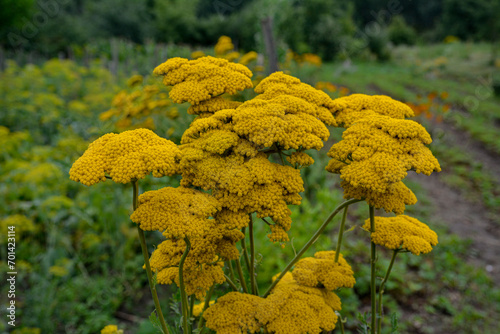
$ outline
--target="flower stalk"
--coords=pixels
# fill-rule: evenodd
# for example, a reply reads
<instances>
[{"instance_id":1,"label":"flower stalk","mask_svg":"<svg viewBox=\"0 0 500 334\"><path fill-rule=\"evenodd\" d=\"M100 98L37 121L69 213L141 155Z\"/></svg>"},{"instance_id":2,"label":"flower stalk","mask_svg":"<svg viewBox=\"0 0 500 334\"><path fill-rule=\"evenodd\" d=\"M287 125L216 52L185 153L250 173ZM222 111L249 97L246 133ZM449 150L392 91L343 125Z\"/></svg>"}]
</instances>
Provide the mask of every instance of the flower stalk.
<instances>
[{"instance_id":1,"label":"flower stalk","mask_svg":"<svg viewBox=\"0 0 500 334\"><path fill-rule=\"evenodd\" d=\"M371 271L370 289L371 297L371 334L375 334L376 332L376 284L375 280L376 270L375 265L376 267L376 247L375 243L371 240L371 261L370 259ZM374 210L374 206L369 206L370 226L370 234L373 234L375 231Z\"/></svg>"},{"instance_id":2,"label":"flower stalk","mask_svg":"<svg viewBox=\"0 0 500 334\"><path fill-rule=\"evenodd\" d=\"M337 244L334 261L337 263L339 259L341 246L344 232L346 219L348 208L348 206L345 206L343 214L341 224L339 231Z\"/></svg>"},{"instance_id":3,"label":"flower stalk","mask_svg":"<svg viewBox=\"0 0 500 334\"><path fill-rule=\"evenodd\" d=\"M137 224L137 228L142 251L145 263L148 280L151 293L155 305L156 313L159 319L162 329L165 334L170 334L165 321L163 315L157 294L156 287L153 281L152 273L149 260L149 255L147 249L144 232ZM139 196L138 181L136 180L132 181L133 189L133 208L135 212L138 206L138 194Z\"/></svg>"},{"instance_id":4,"label":"flower stalk","mask_svg":"<svg viewBox=\"0 0 500 334\"><path fill-rule=\"evenodd\" d=\"M362 201L358 199L350 199L340 204L327 218L311 238L296 255L283 270L276 280L275 280L264 294L263 297L267 297L272 290L293 266L312 245L317 239L325 229L334 217L344 208L352 204Z\"/></svg>"},{"instance_id":5,"label":"flower stalk","mask_svg":"<svg viewBox=\"0 0 500 334\"><path fill-rule=\"evenodd\" d=\"M181 258L179 265L179 285L181 296L181 307L183 315L183 329L184 333L189 333L189 326L188 321L190 317L188 306L188 300L186 292L185 287L183 276L183 269L185 261L190 250L191 246L190 242L188 238L183 238L186 244L186 248Z\"/></svg>"},{"instance_id":6,"label":"flower stalk","mask_svg":"<svg viewBox=\"0 0 500 334\"><path fill-rule=\"evenodd\" d=\"M250 246L250 266L249 270L252 293L252 294L257 295L259 295L255 272L255 247L254 243L253 226L253 220L251 214L250 216L249 230Z\"/></svg>"},{"instance_id":7,"label":"flower stalk","mask_svg":"<svg viewBox=\"0 0 500 334\"><path fill-rule=\"evenodd\" d=\"M378 319L378 333L381 333L382 320L383 312L382 305L382 301L384 290L385 285L388 280L389 277L396 257L399 251L399 249L395 249L397 250L394 250L391 258L390 263L385 276L382 281L379 288L378 307L379 314Z\"/></svg>"}]
</instances>

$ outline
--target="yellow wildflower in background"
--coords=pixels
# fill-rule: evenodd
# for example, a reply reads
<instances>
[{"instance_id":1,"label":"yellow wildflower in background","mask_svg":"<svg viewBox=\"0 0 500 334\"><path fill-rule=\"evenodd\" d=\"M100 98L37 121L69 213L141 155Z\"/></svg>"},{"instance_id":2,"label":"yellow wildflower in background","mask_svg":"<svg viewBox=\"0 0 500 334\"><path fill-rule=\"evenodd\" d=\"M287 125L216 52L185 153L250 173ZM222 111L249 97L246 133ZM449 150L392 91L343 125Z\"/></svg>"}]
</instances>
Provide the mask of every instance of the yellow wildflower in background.
<instances>
[{"instance_id":1,"label":"yellow wildflower in background","mask_svg":"<svg viewBox=\"0 0 500 334\"><path fill-rule=\"evenodd\" d=\"M231 95L245 89L252 87L251 77L252 73L248 68L240 64L236 64L223 59L208 56L193 60L189 60L177 57L172 58L155 68L154 75L164 75L163 83L168 86L174 86L169 94L170 98L176 103L188 102L194 105L211 98L226 93Z\"/></svg>"},{"instance_id":2,"label":"yellow wildflower in background","mask_svg":"<svg viewBox=\"0 0 500 334\"><path fill-rule=\"evenodd\" d=\"M205 303L203 302L194 305L192 315L195 317L199 317L201 314L203 310L204 306ZM212 300L212 301L209 302L209 306L211 306L216 302Z\"/></svg>"},{"instance_id":3,"label":"yellow wildflower in background","mask_svg":"<svg viewBox=\"0 0 500 334\"><path fill-rule=\"evenodd\" d=\"M438 235L425 224L412 217L404 215L400 215L395 217L375 217L375 231L371 235L371 239L374 243L394 250L402 248L407 250L416 255L429 253L438 242ZM370 230L370 221L368 218L362 228L366 230Z\"/></svg>"},{"instance_id":4,"label":"yellow wildflower in background","mask_svg":"<svg viewBox=\"0 0 500 334\"><path fill-rule=\"evenodd\" d=\"M127 84L129 87L133 87L142 84L144 79L142 75L134 75L127 80Z\"/></svg>"},{"instance_id":5,"label":"yellow wildflower in background","mask_svg":"<svg viewBox=\"0 0 500 334\"><path fill-rule=\"evenodd\" d=\"M214 48L215 54L219 56L223 55L230 51L234 50L234 46L230 37L226 36L223 36L219 37L218 41Z\"/></svg>"},{"instance_id":6,"label":"yellow wildflower in background","mask_svg":"<svg viewBox=\"0 0 500 334\"><path fill-rule=\"evenodd\" d=\"M268 332L278 334L301 334L305 333L314 334L318 334L324 331L330 331L334 329L337 319L335 312L341 310L341 304L340 299L336 294L325 289L300 285L293 278L291 273L287 273L280 281L273 290L269 296L267 296L258 308L256 318L265 328Z\"/></svg>"},{"instance_id":7,"label":"yellow wildflower in background","mask_svg":"<svg viewBox=\"0 0 500 334\"><path fill-rule=\"evenodd\" d=\"M339 255L338 263L334 261L335 257L335 251L322 251L315 253L314 257L309 257L301 259L295 264L295 268L292 273L295 281L299 284L311 287L325 287L326 289L331 291L343 287L353 288L355 282L354 273L351 267L344 258L342 254Z\"/></svg>"},{"instance_id":8,"label":"yellow wildflower in background","mask_svg":"<svg viewBox=\"0 0 500 334\"><path fill-rule=\"evenodd\" d=\"M348 128L358 120L378 114L388 116L397 119L403 119L414 116L413 110L407 105L401 102L395 100L387 96L381 95L372 96L363 94L353 94L348 96L339 98L334 100L338 104L338 109L332 111L340 127Z\"/></svg>"},{"instance_id":9,"label":"yellow wildflower in background","mask_svg":"<svg viewBox=\"0 0 500 334\"><path fill-rule=\"evenodd\" d=\"M70 171L70 179L89 186L105 180L107 173L113 181L121 183L128 183L134 180L141 179L151 173L156 177L176 174L178 170L178 162L180 158L180 151L174 143L158 136L148 129L138 129L123 132L119 134L110 133L103 136L91 143L85 152L73 165Z\"/></svg>"},{"instance_id":10,"label":"yellow wildflower in background","mask_svg":"<svg viewBox=\"0 0 500 334\"><path fill-rule=\"evenodd\" d=\"M103 334L123 334L123 330L118 330L118 327L115 325L107 325L102 329L100 333Z\"/></svg>"},{"instance_id":11,"label":"yellow wildflower in background","mask_svg":"<svg viewBox=\"0 0 500 334\"><path fill-rule=\"evenodd\" d=\"M203 317L207 320L206 325L210 329L214 330L219 334L252 333L260 332L262 325L256 318L257 310L264 299L254 295L235 292L230 292L219 298L215 304L211 306L204 312Z\"/></svg>"},{"instance_id":12,"label":"yellow wildflower in background","mask_svg":"<svg viewBox=\"0 0 500 334\"><path fill-rule=\"evenodd\" d=\"M195 51L191 53L191 57L192 59L196 59L206 56L206 54L202 51Z\"/></svg>"},{"instance_id":13,"label":"yellow wildflower in background","mask_svg":"<svg viewBox=\"0 0 500 334\"><path fill-rule=\"evenodd\" d=\"M251 62L257 59L258 57L258 53L254 51L250 51L242 56L239 60L238 62L241 64L246 66Z\"/></svg>"}]
</instances>

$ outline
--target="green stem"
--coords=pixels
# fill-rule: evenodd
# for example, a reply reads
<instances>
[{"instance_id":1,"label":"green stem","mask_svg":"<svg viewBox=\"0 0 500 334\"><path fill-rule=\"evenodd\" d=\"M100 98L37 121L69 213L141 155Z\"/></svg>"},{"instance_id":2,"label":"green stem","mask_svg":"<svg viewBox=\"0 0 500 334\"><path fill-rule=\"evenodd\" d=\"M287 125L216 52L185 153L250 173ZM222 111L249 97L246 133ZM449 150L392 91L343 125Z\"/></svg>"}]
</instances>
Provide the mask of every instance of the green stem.
<instances>
[{"instance_id":1,"label":"green stem","mask_svg":"<svg viewBox=\"0 0 500 334\"><path fill-rule=\"evenodd\" d=\"M211 298L215 285L215 283L209 290L206 295L205 297L203 309L200 315L200 318L197 329L201 329L204 325L205 319L203 318L203 314L204 312L209 306Z\"/></svg>"},{"instance_id":2,"label":"green stem","mask_svg":"<svg viewBox=\"0 0 500 334\"><path fill-rule=\"evenodd\" d=\"M383 312L382 305L382 301L384 290L385 285L388 280L390 274L398 251L397 249L393 251L393 252L390 263L385 276L383 280L380 285L379 289L378 310L379 314L378 321L378 333L381 333L382 318Z\"/></svg>"},{"instance_id":3,"label":"green stem","mask_svg":"<svg viewBox=\"0 0 500 334\"><path fill-rule=\"evenodd\" d=\"M188 321L190 317L188 307L188 300L187 295L185 290L185 286L183 276L183 271L184 263L190 250L191 246L189 239L186 237L184 240L186 244L186 248L181 258L179 265L179 285L181 296L181 307L183 315L183 330L185 334L189 332Z\"/></svg>"},{"instance_id":4,"label":"green stem","mask_svg":"<svg viewBox=\"0 0 500 334\"><path fill-rule=\"evenodd\" d=\"M337 245L335 255L335 263L337 263L340 255L340 251L343 237L345 226L345 224L348 208L349 207L345 206L343 214L341 224L339 231Z\"/></svg>"},{"instance_id":5,"label":"green stem","mask_svg":"<svg viewBox=\"0 0 500 334\"><path fill-rule=\"evenodd\" d=\"M239 275L240 283L243 289L244 293L248 293L248 291L243 273L240 261L241 260L237 259L235 261L236 263L238 275Z\"/></svg>"},{"instance_id":6,"label":"green stem","mask_svg":"<svg viewBox=\"0 0 500 334\"><path fill-rule=\"evenodd\" d=\"M142 251L145 263L148 280L149 285L152 297L155 305L156 313L160 322L162 329L165 334L170 334L163 316L157 293L155 285L153 281L153 277L150 265L148 252L145 238L144 231L137 224L137 228ZM133 208L135 212L138 206L138 196L139 192L137 180L132 182L133 188Z\"/></svg>"},{"instance_id":7,"label":"green stem","mask_svg":"<svg viewBox=\"0 0 500 334\"><path fill-rule=\"evenodd\" d=\"M375 243L371 240L371 262L370 260L371 268L371 279L370 283L371 301L371 334L375 334L376 332L376 286L375 281L376 277L376 247ZM370 224L370 234L372 235L375 231L374 210L374 206L369 206Z\"/></svg>"},{"instance_id":8,"label":"green stem","mask_svg":"<svg viewBox=\"0 0 500 334\"><path fill-rule=\"evenodd\" d=\"M235 283L226 275L224 275L228 284L229 284L234 291L239 291L239 290Z\"/></svg>"},{"instance_id":9,"label":"green stem","mask_svg":"<svg viewBox=\"0 0 500 334\"><path fill-rule=\"evenodd\" d=\"M283 270L278 278L275 280L264 294L263 296L264 298L269 295L272 290L284 276L301 257L311 246L317 239L321 234L330 222L336 215L339 212L345 207L363 200L351 199L344 202L337 207L322 224L312 237L303 247L290 262Z\"/></svg>"},{"instance_id":10,"label":"green stem","mask_svg":"<svg viewBox=\"0 0 500 334\"><path fill-rule=\"evenodd\" d=\"M235 281L235 277L234 270L232 265L232 261L231 260L227 260L230 273L230 277L233 282Z\"/></svg>"},{"instance_id":11,"label":"green stem","mask_svg":"<svg viewBox=\"0 0 500 334\"><path fill-rule=\"evenodd\" d=\"M193 315L193 311L195 303L195 295L192 295L190 298L190 308L189 310L190 320L188 324L189 326L189 331L191 334L192 330L192 322L191 322Z\"/></svg>"},{"instance_id":12,"label":"green stem","mask_svg":"<svg viewBox=\"0 0 500 334\"><path fill-rule=\"evenodd\" d=\"M251 286L252 290L252 294L257 295L259 295L258 290L255 273L255 247L254 243L253 226L253 220L250 214L249 232L250 244L250 270L249 270Z\"/></svg>"},{"instance_id":13,"label":"green stem","mask_svg":"<svg viewBox=\"0 0 500 334\"><path fill-rule=\"evenodd\" d=\"M246 243L246 227L242 228L242 232L245 236L244 237L241 241L242 250L244 259L247 267L248 272L250 272L250 261L247 250Z\"/></svg>"}]
</instances>

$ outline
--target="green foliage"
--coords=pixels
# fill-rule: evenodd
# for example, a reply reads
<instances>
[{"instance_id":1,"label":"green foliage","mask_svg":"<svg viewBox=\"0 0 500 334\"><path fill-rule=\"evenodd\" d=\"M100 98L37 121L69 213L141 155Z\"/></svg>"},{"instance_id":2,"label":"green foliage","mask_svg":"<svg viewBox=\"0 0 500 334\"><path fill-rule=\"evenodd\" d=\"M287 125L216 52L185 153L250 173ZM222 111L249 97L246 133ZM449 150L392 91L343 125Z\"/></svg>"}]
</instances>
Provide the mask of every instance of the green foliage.
<instances>
[{"instance_id":1,"label":"green foliage","mask_svg":"<svg viewBox=\"0 0 500 334\"><path fill-rule=\"evenodd\" d=\"M389 39L393 44L398 45L402 44L411 45L415 44L416 40L416 33L414 29L406 24L404 17L400 16L395 16L388 27L388 31Z\"/></svg>"}]
</instances>

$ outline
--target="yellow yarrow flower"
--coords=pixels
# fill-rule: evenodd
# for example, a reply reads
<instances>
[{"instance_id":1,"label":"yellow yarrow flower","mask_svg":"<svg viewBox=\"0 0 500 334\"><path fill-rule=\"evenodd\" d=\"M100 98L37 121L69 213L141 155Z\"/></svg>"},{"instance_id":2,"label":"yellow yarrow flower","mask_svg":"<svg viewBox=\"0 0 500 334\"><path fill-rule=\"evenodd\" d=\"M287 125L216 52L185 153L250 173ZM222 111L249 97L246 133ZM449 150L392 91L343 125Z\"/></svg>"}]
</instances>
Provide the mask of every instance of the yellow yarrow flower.
<instances>
[{"instance_id":1,"label":"yellow yarrow flower","mask_svg":"<svg viewBox=\"0 0 500 334\"><path fill-rule=\"evenodd\" d=\"M333 100L338 104L338 109L332 110L339 126L348 128L358 120L360 119L378 114L388 116L395 119L403 119L415 116L413 110L407 105L401 102L395 100L387 96L381 95L372 96L363 94L353 94L348 96L343 97Z\"/></svg>"},{"instance_id":2,"label":"yellow yarrow flower","mask_svg":"<svg viewBox=\"0 0 500 334\"><path fill-rule=\"evenodd\" d=\"M158 230L164 232L167 238L184 238L203 234L205 230L210 228L209 217L213 216L220 208L220 204L213 196L194 189L182 187L173 188L171 187L166 187L158 190L146 192L139 196L139 206L131 216L131 220L139 225L142 230L149 231Z\"/></svg>"},{"instance_id":3,"label":"yellow yarrow flower","mask_svg":"<svg viewBox=\"0 0 500 334\"><path fill-rule=\"evenodd\" d=\"M342 254L339 255L338 263L334 261L335 257L335 251L322 251L315 253L314 257L303 258L296 263L295 268L292 273L294 280L299 284L311 287L325 287L326 289L331 291L343 287L353 288L355 282L354 273L351 267L344 258Z\"/></svg>"},{"instance_id":4,"label":"yellow yarrow flower","mask_svg":"<svg viewBox=\"0 0 500 334\"><path fill-rule=\"evenodd\" d=\"M205 303L203 302L201 303L195 304L193 308L193 313L191 314L195 317L199 317L201 314L203 310L204 306ZM212 301L209 302L209 306L211 306L216 302L212 300Z\"/></svg>"},{"instance_id":5,"label":"yellow yarrow flower","mask_svg":"<svg viewBox=\"0 0 500 334\"><path fill-rule=\"evenodd\" d=\"M251 81L252 73L248 68L240 64L231 63L224 59L207 56L194 60L189 60L177 57L169 59L164 63L155 68L154 75L164 75L163 83L168 86L174 86L169 94L170 98L176 103L188 102L194 105L225 93L232 95L240 91L253 86Z\"/></svg>"},{"instance_id":6,"label":"yellow yarrow flower","mask_svg":"<svg viewBox=\"0 0 500 334\"><path fill-rule=\"evenodd\" d=\"M177 173L181 152L174 143L158 136L148 129L136 129L117 134L111 133L103 136L91 143L83 155L75 162L70 170L70 179L89 186L105 180L107 173L115 183L128 183L134 180L141 179L151 173L156 177L161 177L167 175L173 175Z\"/></svg>"},{"instance_id":7,"label":"yellow yarrow flower","mask_svg":"<svg viewBox=\"0 0 500 334\"><path fill-rule=\"evenodd\" d=\"M304 100L316 106L314 113L306 111L308 113L314 116L327 125L335 126L337 124L332 114L332 112L341 108L343 104L338 104L336 100L332 100L326 93L311 86L301 82L300 79L287 75L282 72L275 72L260 82L254 89L256 93L261 94L254 99L270 100L282 95L290 95ZM302 110L305 108L302 104L298 110ZM306 107L308 111L311 107ZM293 103L297 103L295 99Z\"/></svg>"},{"instance_id":8,"label":"yellow yarrow flower","mask_svg":"<svg viewBox=\"0 0 500 334\"><path fill-rule=\"evenodd\" d=\"M118 330L118 327L115 325L107 325L102 329L100 333L103 334L123 334L123 330Z\"/></svg>"},{"instance_id":9,"label":"yellow yarrow flower","mask_svg":"<svg viewBox=\"0 0 500 334\"><path fill-rule=\"evenodd\" d=\"M371 233L371 239L373 243L395 250L400 249L405 249L416 255L429 253L432 249L432 247L438 244L438 235L425 224L412 217L404 215L400 215L395 217L375 217L375 232ZM370 220L368 218L363 226L364 230L370 230Z\"/></svg>"},{"instance_id":10,"label":"yellow yarrow flower","mask_svg":"<svg viewBox=\"0 0 500 334\"><path fill-rule=\"evenodd\" d=\"M234 49L234 46L230 37L226 36L223 36L219 37L218 41L214 48L215 54L219 56L223 55L230 51Z\"/></svg>"},{"instance_id":11,"label":"yellow yarrow flower","mask_svg":"<svg viewBox=\"0 0 500 334\"><path fill-rule=\"evenodd\" d=\"M299 168L306 167L311 165L314 163L314 159L310 156L307 154L303 152L293 152L290 156L286 158L289 163L293 166L297 166Z\"/></svg>"},{"instance_id":12,"label":"yellow yarrow flower","mask_svg":"<svg viewBox=\"0 0 500 334\"><path fill-rule=\"evenodd\" d=\"M397 214L401 214L404 213L406 205L413 205L417 203L417 199L413 192L401 181L395 183L388 186L386 191L382 193L370 190L361 186L355 187L346 181L342 181L341 186L344 190L344 198L347 199L353 198L366 200L365 201L370 205L377 209L383 209L387 212L393 212Z\"/></svg>"},{"instance_id":13,"label":"yellow yarrow flower","mask_svg":"<svg viewBox=\"0 0 500 334\"><path fill-rule=\"evenodd\" d=\"M258 53L254 51L250 51L242 56L239 60L238 62L243 65L247 66L249 63L258 58Z\"/></svg>"},{"instance_id":14,"label":"yellow yarrow flower","mask_svg":"<svg viewBox=\"0 0 500 334\"><path fill-rule=\"evenodd\" d=\"M219 298L215 304L211 306L204 312L203 317L207 320L206 325L210 329L214 330L219 334L252 333L260 332L262 325L256 318L256 313L262 302L263 298L254 295L235 292L231 292Z\"/></svg>"},{"instance_id":15,"label":"yellow yarrow flower","mask_svg":"<svg viewBox=\"0 0 500 334\"><path fill-rule=\"evenodd\" d=\"M220 110L227 109L234 109L243 103L241 102L228 100L220 96L217 96L201 102L195 105L190 106L188 109L188 114L197 115L204 113L213 113Z\"/></svg>"},{"instance_id":16,"label":"yellow yarrow flower","mask_svg":"<svg viewBox=\"0 0 500 334\"><path fill-rule=\"evenodd\" d=\"M264 299L257 311L256 318L266 329L269 333L284 334L301 334L305 333L318 334L324 331L330 331L334 329L337 319L335 312L341 309L341 304L340 299L336 294L325 289L300 285L293 278L291 273L287 273L280 281L273 290L269 296Z\"/></svg>"}]
</instances>

